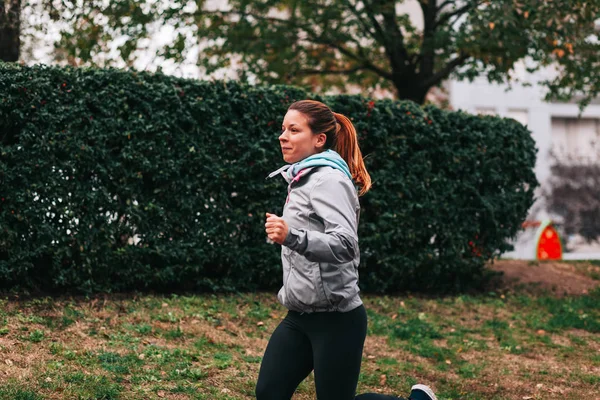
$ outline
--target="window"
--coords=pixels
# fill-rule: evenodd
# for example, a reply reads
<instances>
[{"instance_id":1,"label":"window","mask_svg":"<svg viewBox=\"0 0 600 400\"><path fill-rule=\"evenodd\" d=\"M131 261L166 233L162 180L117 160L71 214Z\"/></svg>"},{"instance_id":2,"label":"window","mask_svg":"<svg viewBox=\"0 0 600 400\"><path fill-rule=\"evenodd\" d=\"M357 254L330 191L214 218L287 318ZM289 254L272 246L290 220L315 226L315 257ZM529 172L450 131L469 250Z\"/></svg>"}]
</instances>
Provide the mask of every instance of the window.
<instances>
[{"instance_id":1,"label":"window","mask_svg":"<svg viewBox=\"0 0 600 400\"><path fill-rule=\"evenodd\" d=\"M600 150L600 119L554 118L552 118L552 150L559 159L568 156L580 156L586 158L595 158Z\"/></svg>"}]
</instances>

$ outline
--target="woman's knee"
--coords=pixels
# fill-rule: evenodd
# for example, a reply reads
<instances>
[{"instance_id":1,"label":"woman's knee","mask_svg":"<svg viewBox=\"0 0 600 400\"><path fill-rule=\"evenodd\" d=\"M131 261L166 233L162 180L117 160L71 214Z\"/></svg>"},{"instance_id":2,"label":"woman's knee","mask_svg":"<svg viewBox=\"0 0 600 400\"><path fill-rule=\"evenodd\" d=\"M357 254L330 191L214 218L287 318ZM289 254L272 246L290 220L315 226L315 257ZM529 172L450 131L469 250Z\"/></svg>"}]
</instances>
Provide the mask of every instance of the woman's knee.
<instances>
[{"instance_id":1,"label":"woman's knee","mask_svg":"<svg viewBox=\"0 0 600 400\"><path fill-rule=\"evenodd\" d=\"M275 399L280 400L283 398L277 396L277 387L268 379L262 378L264 377L259 377L255 389L256 400L268 400Z\"/></svg>"}]
</instances>

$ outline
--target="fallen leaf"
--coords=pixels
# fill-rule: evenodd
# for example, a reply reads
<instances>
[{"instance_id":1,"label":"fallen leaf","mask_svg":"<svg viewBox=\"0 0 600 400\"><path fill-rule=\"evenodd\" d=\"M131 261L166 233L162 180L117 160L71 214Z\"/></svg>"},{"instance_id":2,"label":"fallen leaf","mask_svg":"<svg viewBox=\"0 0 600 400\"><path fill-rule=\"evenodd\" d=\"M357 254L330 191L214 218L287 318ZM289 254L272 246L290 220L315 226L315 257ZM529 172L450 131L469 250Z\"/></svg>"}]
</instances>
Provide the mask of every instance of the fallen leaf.
<instances>
[{"instance_id":1,"label":"fallen leaf","mask_svg":"<svg viewBox=\"0 0 600 400\"><path fill-rule=\"evenodd\" d=\"M445 360L445 363L449 365L452 364L451 360Z\"/></svg>"},{"instance_id":2,"label":"fallen leaf","mask_svg":"<svg viewBox=\"0 0 600 400\"><path fill-rule=\"evenodd\" d=\"M13 365L13 361L9 359L6 359L5 362L8 366L12 366Z\"/></svg>"},{"instance_id":3,"label":"fallen leaf","mask_svg":"<svg viewBox=\"0 0 600 400\"><path fill-rule=\"evenodd\" d=\"M391 318L395 320L398 316L398 314L394 314Z\"/></svg>"},{"instance_id":4,"label":"fallen leaf","mask_svg":"<svg viewBox=\"0 0 600 400\"><path fill-rule=\"evenodd\" d=\"M162 303L162 307L168 307L168 304L166 303Z\"/></svg>"},{"instance_id":5,"label":"fallen leaf","mask_svg":"<svg viewBox=\"0 0 600 400\"><path fill-rule=\"evenodd\" d=\"M160 391L157 391L157 395L162 398L164 398L166 396L166 392L162 390L158 390Z\"/></svg>"},{"instance_id":6,"label":"fallen leaf","mask_svg":"<svg viewBox=\"0 0 600 400\"><path fill-rule=\"evenodd\" d=\"M387 376L384 374L383 373L380 377L380 382L379 382L381 386L385 386L387 381Z\"/></svg>"}]
</instances>

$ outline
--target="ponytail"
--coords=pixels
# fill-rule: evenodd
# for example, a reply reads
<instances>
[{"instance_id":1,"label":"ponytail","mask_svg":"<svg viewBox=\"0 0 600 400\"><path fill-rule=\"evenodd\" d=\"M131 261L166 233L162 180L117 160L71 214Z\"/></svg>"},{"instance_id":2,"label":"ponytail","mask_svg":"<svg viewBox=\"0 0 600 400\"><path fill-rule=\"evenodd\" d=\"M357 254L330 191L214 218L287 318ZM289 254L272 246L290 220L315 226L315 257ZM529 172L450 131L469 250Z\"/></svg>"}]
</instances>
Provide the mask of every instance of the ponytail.
<instances>
[{"instance_id":1,"label":"ponytail","mask_svg":"<svg viewBox=\"0 0 600 400\"><path fill-rule=\"evenodd\" d=\"M336 132L335 146L334 150L345 160L349 167L353 180L357 183L360 188L359 192L359 196L366 194L370 189L372 185L370 176L366 169L359 146L356 131L350 119L343 115L335 112L333 114L337 123Z\"/></svg>"}]
</instances>

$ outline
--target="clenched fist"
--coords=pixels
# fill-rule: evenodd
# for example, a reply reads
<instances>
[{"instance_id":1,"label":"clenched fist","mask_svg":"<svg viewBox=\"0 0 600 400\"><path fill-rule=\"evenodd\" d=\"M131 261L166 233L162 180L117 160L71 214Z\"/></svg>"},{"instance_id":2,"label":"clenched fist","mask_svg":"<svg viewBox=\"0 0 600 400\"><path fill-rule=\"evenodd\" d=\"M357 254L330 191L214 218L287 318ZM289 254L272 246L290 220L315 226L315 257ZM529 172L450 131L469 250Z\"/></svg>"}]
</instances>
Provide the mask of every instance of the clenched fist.
<instances>
[{"instance_id":1,"label":"clenched fist","mask_svg":"<svg viewBox=\"0 0 600 400\"><path fill-rule=\"evenodd\" d=\"M266 213L266 217L267 217L265 225L266 231L268 238L275 242L279 244L283 243L288 233L288 226L284 219L277 216L273 214Z\"/></svg>"}]
</instances>

